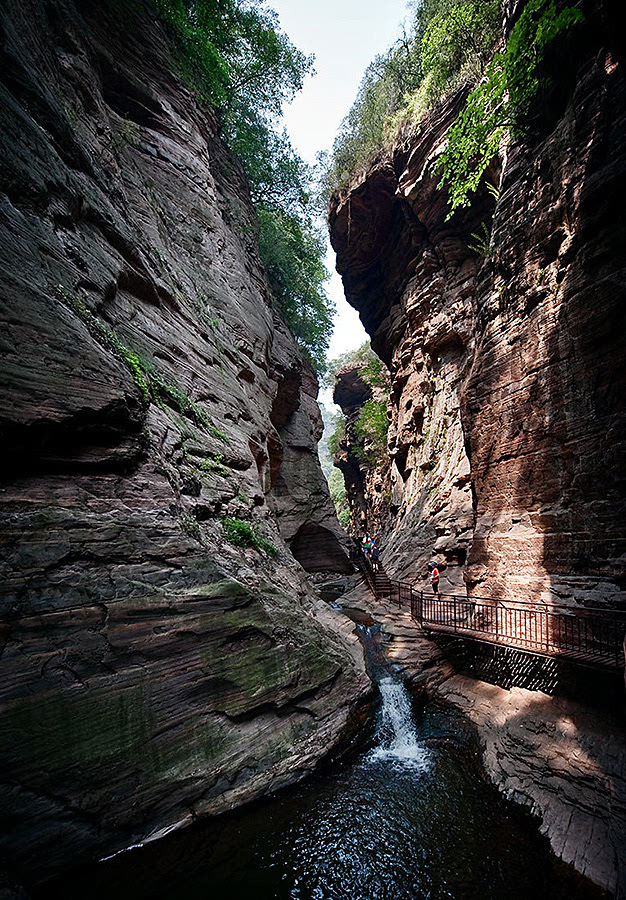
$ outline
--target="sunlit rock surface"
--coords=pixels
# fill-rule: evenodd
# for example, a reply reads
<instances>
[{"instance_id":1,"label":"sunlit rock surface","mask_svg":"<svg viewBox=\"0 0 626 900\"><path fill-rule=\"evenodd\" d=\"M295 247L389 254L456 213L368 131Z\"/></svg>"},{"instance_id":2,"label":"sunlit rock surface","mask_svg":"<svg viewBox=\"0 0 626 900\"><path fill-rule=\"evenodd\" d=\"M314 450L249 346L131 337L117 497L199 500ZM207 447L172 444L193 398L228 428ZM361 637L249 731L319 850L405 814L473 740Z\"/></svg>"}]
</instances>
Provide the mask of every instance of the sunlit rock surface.
<instances>
[{"instance_id":1,"label":"sunlit rock surface","mask_svg":"<svg viewBox=\"0 0 626 900\"><path fill-rule=\"evenodd\" d=\"M242 172L215 137L216 125L175 75L166 36L155 23L141 19L122 25L106 4L9 0L0 11L2 49L0 133L0 221L2 345L0 423L3 450L0 660L1 758L0 817L10 827L2 848L14 871L29 883L93 854L103 854L195 817L222 810L301 777L336 743L367 683L356 639L317 598L289 547L306 568L344 572L349 569L338 525L315 450L320 431L316 381L270 301L256 249L255 220ZM224 518L246 519L279 552L276 560L263 550L234 546L225 538Z\"/></svg>"},{"instance_id":2,"label":"sunlit rock surface","mask_svg":"<svg viewBox=\"0 0 626 900\"><path fill-rule=\"evenodd\" d=\"M389 443L392 491L387 560L389 570L402 577L416 577L432 557L442 571L442 589L462 588L464 579L473 592L487 596L602 605L626 603L625 400L625 217L626 152L623 140L626 104L622 46L612 4L589 3L584 8L589 24L539 120L532 140L513 142L489 176L501 188L497 201L481 189L469 208L446 219L445 193L437 190L432 168L463 100L463 94L448 99L421 125L419 132L361 176L332 205L329 225L347 298L359 311L376 351L390 367L392 420ZM490 229L490 246L477 247L483 221Z\"/></svg>"}]
</instances>

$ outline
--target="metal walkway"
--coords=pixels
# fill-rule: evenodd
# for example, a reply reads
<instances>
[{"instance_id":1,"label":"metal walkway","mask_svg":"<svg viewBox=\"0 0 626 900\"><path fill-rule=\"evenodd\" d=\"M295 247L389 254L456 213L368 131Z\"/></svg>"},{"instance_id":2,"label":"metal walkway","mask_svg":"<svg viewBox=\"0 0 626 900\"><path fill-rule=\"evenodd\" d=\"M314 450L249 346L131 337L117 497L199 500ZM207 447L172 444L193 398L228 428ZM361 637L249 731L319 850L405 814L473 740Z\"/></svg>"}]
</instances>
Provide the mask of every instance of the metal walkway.
<instances>
[{"instance_id":1,"label":"metal walkway","mask_svg":"<svg viewBox=\"0 0 626 900\"><path fill-rule=\"evenodd\" d=\"M499 601L492 599L442 593L437 597L410 584L390 579L381 566L375 573L368 558L359 549L357 562L375 596L410 608L411 615L424 630L457 636L543 656L556 657L602 668L624 669L624 638L626 631L626 610L589 610L564 606Z\"/></svg>"}]
</instances>

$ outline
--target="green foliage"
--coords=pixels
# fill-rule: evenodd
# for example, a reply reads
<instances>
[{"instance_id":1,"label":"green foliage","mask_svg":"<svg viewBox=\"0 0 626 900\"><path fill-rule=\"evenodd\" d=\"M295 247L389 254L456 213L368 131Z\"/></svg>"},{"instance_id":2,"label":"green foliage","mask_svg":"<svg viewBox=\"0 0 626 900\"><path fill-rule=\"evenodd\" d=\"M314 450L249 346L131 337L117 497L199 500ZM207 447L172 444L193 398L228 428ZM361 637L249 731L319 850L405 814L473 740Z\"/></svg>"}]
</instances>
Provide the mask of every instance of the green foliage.
<instances>
[{"instance_id":1,"label":"green foliage","mask_svg":"<svg viewBox=\"0 0 626 900\"><path fill-rule=\"evenodd\" d=\"M421 69L418 49L415 42L405 37L384 54L376 57L365 71L355 102L341 125L333 146L332 156L324 178L323 199L327 199L332 191L345 186L361 167L365 166L383 147L387 133L386 125L390 117L401 106L406 93L417 87L421 78Z\"/></svg>"},{"instance_id":2,"label":"green foliage","mask_svg":"<svg viewBox=\"0 0 626 900\"><path fill-rule=\"evenodd\" d=\"M439 187L448 187L450 215L456 208L469 205L470 195L476 191L489 164L497 152L503 139L511 132L523 132L533 105L544 83L545 61L548 47L557 35L583 20L582 13L572 8L566 8L557 13L554 0L529 0L510 35L504 52L497 53L487 67L484 79L469 96L465 106L449 133L447 147L438 162L436 169L442 176Z\"/></svg>"},{"instance_id":3,"label":"green foliage","mask_svg":"<svg viewBox=\"0 0 626 900\"><path fill-rule=\"evenodd\" d=\"M211 104L219 114L222 136L239 159L247 175L258 216L260 251L270 286L292 331L317 372L323 371L325 354L332 330L333 307L323 288L328 276L324 266L325 246L310 215L310 171L293 149L284 131L277 130L283 107L301 89L305 76L312 72L312 60L297 49L280 29L275 12L262 6L261 0L152 0L160 16L168 26L178 46L181 73L193 87L200 99Z\"/></svg>"},{"instance_id":4,"label":"green foliage","mask_svg":"<svg viewBox=\"0 0 626 900\"><path fill-rule=\"evenodd\" d=\"M334 388L340 370L347 368L357 368L363 381L372 388L388 388L390 384L389 377L389 371L381 360L371 348L370 341L366 342L355 350L345 352L338 357L328 362L325 380L326 387Z\"/></svg>"},{"instance_id":5,"label":"green foliage","mask_svg":"<svg viewBox=\"0 0 626 900\"><path fill-rule=\"evenodd\" d=\"M209 456L197 461L196 464L197 468L206 473L214 473L226 477L230 477L231 473L223 464L224 457L223 454L218 454L213 457Z\"/></svg>"},{"instance_id":6,"label":"green foliage","mask_svg":"<svg viewBox=\"0 0 626 900\"><path fill-rule=\"evenodd\" d=\"M425 29L421 44L421 57L424 76L429 78L429 88L433 101L463 80L475 82L479 79L491 54L498 35L500 5L499 0L468 0L453 5L447 10L434 15Z\"/></svg>"},{"instance_id":7,"label":"green foliage","mask_svg":"<svg viewBox=\"0 0 626 900\"><path fill-rule=\"evenodd\" d=\"M344 477L339 469L333 468L328 480L330 494L333 501L338 518L344 528L349 524L350 516L345 486Z\"/></svg>"},{"instance_id":8,"label":"green foliage","mask_svg":"<svg viewBox=\"0 0 626 900\"><path fill-rule=\"evenodd\" d=\"M385 401L368 400L363 406L355 423L355 432L361 443L360 447L356 448L356 454L361 461L376 464L387 453L387 436L389 424L387 414L387 405Z\"/></svg>"},{"instance_id":9,"label":"green foliage","mask_svg":"<svg viewBox=\"0 0 626 900\"><path fill-rule=\"evenodd\" d=\"M283 102L290 100L301 87L305 74L311 69L312 61L294 47L278 27L276 13L262 8L257 0L152 0L156 10L169 27L179 47L179 61L185 75L201 98L220 111L225 118L240 109L249 117L280 115Z\"/></svg>"},{"instance_id":10,"label":"green foliage","mask_svg":"<svg viewBox=\"0 0 626 900\"><path fill-rule=\"evenodd\" d=\"M203 542L203 538L201 528L199 522L192 516L186 513L181 514L179 519L182 530L192 538L201 543Z\"/></svg>"},{"instance_id":11,"label":"green foliage","mask_svg":"<svg viewBox=\"0 0 626 900\"><path fill-rule=\"evenodd\" d=\"M385 145L393 141L399 128L407 121L416 121L445 93L451 90L464 80L477 81L497 39L500 6L498 0L423 0L416 5L410 28L386 53L376 57L365 72L356 100L341 126L324 176L323 199L327 199L332 192L344 188L353 176L379 153Z\"/></svg>"},{"instance_id":12,"label":"green foliage","mask_svg":"<svg viewBox=\"0 0 626 900\"><path fill-rule=\"evenodd\" d=\"M327 481L334 467L334 456L331 455L328 446L329 440L336 428L339 418L339 414L330 410L322 400L319 404L323 422L323 432L317 447L321 468Z\"/></svg>"},{"instance_id":13,"label":"green foliage","mask_svg":"<svg viewBox=\"0 0 626 900\"><path fill-rule=\"evenodd\" d=\"M227 539L236 546L251 547L273 558L277 558L279 552L276 546L268 540L260 535L251 523L245 521L237 518L227 517L222 520L225 534Z\"/></svg>"},{"instance_id":14,"label":"green foliage","mask_svg":"<svg viewBox=\"0 0 626 900\"><path fill-rule=\"evenodd\" d=\"M345 436L346 422L345 417L342 415L338 417L336 426L328 441L328 451L331 457L335 457L337 452L339 443Z\"/></svg>"},{"instance_id":15,"label":"green foliage","mask_svg":"<svg viewBox=\"0 0 626 900\"><path fill-rule=\"evenodd\" d=\"M349 508L347 507L338 511L338 519L341 526L345 529L349 528L351 518L351 514Z\"/></svg>"},{"instance_id":16,"label":"green foliage","mask_svg":"<svg viewBox=\"0 0 626 900\"><path fill-rule=\"evenodd\" d=\"M369 341L365 341L362 345L355 350L348 350L328 362L326 369L325 383L328 388L334 388L339 371L350 366L354 366L364 370L372 363L375 367L377 363L382 364L372 349Z\"/></svg>"},{"instance_id":17,"label":"green foliage","mask_svg":"<svg viewBox=\"0 0 626 900\"><path fill-rule=\"evenodd\" d=\"M190 399L188 395L178 386L166 380L162 374L157 371L153 364L126 346L115 333L78 298L62 285L57 285L57 294L76 311L91 333L101 344L113 352L126 364L146 406L151 402L162 408L168 406L186 417L215 437L226 443L230 443L228 436L213 424L209 415L205 409Z\"/></svg>"},{"instance_id":18,"label":"green foliage","mask_svg":"<svg viewBox=\"0 0 626 900\"><path fill-rule=\"evenodd\" d=\"M490 242L490 230L485 221L483 221L478 231L471 234L473 241L468 244L468 249L480 256L485 257L488 255Z\"/></svg>"},{"instance_id":19,"label":"green foliage","mask_svg":"<svg viewBox=\"0 0 626 900\"><path fill-rule=\"evenodd\" d=\"M279 302L287 323L315 370L320 373L325 368L325 355L332 330L332 319L334 308L325 293L323 285L329 275L322 261L325 251L324 240L311 222L305 223L296 215L285 211L260 205L258 211L260 251L273 292Z\"/></svg>"},{"instance_id":20,"label":"green foliage","mask_svg":"<svg viewBox=\"0 0 626 900\"><path fill-rule=\"evenodd\" d=\"M390 387L389 372L380 358L371 351L361 372L362 379L371 387L386 388Z\"/></svg>"}]
</instances>

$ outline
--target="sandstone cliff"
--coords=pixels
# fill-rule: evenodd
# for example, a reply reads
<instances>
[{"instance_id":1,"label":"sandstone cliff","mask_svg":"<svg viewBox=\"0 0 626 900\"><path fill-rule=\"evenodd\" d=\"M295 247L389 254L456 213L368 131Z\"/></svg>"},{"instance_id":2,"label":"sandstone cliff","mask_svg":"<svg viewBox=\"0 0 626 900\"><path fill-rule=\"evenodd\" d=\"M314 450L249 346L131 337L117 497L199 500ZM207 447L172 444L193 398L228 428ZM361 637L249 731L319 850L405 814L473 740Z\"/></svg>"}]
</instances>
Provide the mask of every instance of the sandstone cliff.
<instances>
[{"instance_id":1,"label":"sandstone cliff","mask_svg":"<svg viewBox=\"0 0 626 900\"><path fill-rule=\"evenodd\" d=\"M434 558L442 573L441 588L500 598L591 605L626 606L626 454L626 360L625 355L626 181L624 48L616 3L583 3L586 24L575 53L563 62L561 78L531 137L513 142L488 174L500 190L497 201L480 190L470 207L448 218L444 194L437 190L432 168L464 100L463 93L447 98L406 141L377 161L331 204L330 230L347 299L357 308L374 348L391 370L389 451L391 500L384 527L383 563L389 574L424 585L425 563ZM543 682L503 689L457 672L446 648L426 639L407 612L355 592L344 602L362 608L384 623L391 657L441 701L455 705L477 726L487 772L505 794L535 811L556 852L609 891L626 896L623 718L605 713L580 695L576 701L547 696ZM376 505L371 474L360 467L346 486L359 485L361 494L352 501L365 518ZM491 240L483 252L470 249L484 222ZM354 417L361 401L356 398L349 411ZM595 691L605 700L606 683Z\"/></svg>"},{"instance_id":2,"label":"sandstone cliff","mask_svg":"<svg viewBox=\"0 0 626 900\"><path fill-rule=\"evenodd\" d=\"M481 190L469 209L458 211L446 222L445 194L437 190L432 168L463 101L463 92L445 101L421 126L419 131L380 160L331 205L330 229L347 298L359 311L374 348L390 367L392 382L390 401L391 508L385 562L394 575L416 579L432 557L442 570L442 589L466 587L486 596L614 605L626 603L624 553L626 546L624 296L624 220L626 157L623 140L626 106L623 52L614 4L588 2L584 9L587 22L574 59L567 60L553 96L531 138L514 141L490 173L500 190L497 202ZM470 248L484 223L491 235L486 257Z\"/></svg>"},{"instance_id":3,"label":"sandstone cliff","mask_svg":"<svg viewBox=\"0 0 626 900\"><path fill-rule=\"evenodd\" d=\"M0 175L1 320L2 558L0 638L1 818L10 826L2 847L12 867L30 883L96 852L102 854L197 816L220 811L300 777L337 741L367 683L360 654L326 606L318 602L303 569L345 571L350 569L316 452L320 429L316 382L269 297L256 246L255 220L242 172L217 139L215 123L177 76L165 32L149 18L125 22L122 8L69 0L9 0L0 11L1 68ZM228 539L228 519L248 523L247 548Z\"/></svg>"},{"instance_id":4,"label":"sandstone cliff","mask_svg":"<svg viewBox=\"0 0 626 900\"><path fill-rule=\"evenodd\" d=\"M378 446L372 447L366 435L359 435L357 431L359 415L365 404L370 400L387 406L388 388L370 384L364 375L362 365L355 363L342 368L337 374L333 401L341 407L345 420L345 434L338 442L335 464L343 474L350 511L350 531L358 540L366 534L377 537L382 531L387 521L391 499L389 466L385 457L380 455Z\"/></svg>"}]
</instances>

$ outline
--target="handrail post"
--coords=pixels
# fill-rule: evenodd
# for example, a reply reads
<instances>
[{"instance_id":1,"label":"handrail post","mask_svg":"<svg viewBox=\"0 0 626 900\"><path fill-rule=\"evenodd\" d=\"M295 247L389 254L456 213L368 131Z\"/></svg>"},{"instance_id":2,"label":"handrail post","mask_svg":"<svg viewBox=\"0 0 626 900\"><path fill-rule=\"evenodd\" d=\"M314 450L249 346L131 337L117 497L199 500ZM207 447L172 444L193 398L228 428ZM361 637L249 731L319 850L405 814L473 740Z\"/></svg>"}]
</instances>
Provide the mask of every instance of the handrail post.
<instances>
[{"instance_id":1,"label":"handrail post","mask_svg":"<svg viewBox=\"0 0 626 900\"><path fill-rule=\"evenodd\" d=\"M454 620L454 630L456 633L457 629L457 598L455 594L453 597L453 606L454 614L453 612Z\"/></svg>"},{"instance_id":2,"label":"handrail post","mask_svg":"<svg viewBox=\"0 0 626 900\"><path fill-rule=\"evenodd\" d=\"M498 621L498 607L499 605L496 601L495 610L495 634L496 640L497 640L499 636Z\"/></svg>"}]
</instances>

